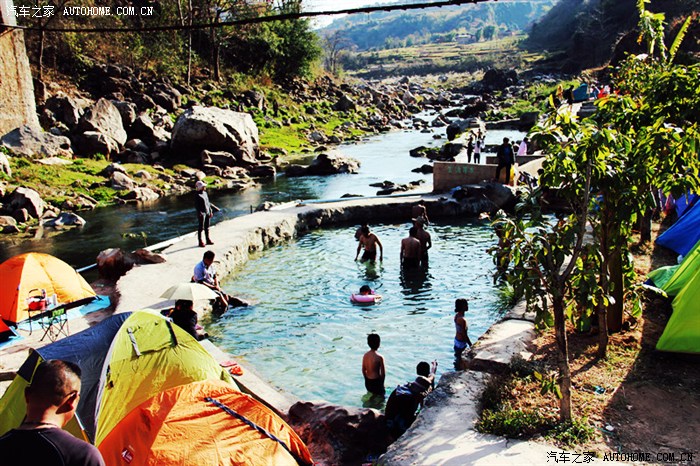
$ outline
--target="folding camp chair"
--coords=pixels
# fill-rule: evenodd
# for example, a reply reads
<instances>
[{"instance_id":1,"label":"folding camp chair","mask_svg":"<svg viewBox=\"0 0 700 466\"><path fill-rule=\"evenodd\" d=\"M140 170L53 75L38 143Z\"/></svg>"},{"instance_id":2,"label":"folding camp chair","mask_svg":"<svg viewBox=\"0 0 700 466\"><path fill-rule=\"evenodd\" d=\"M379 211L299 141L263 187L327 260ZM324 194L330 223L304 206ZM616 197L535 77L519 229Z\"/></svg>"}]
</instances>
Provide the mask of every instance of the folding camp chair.
<instances>
[{"instance_id":1,"label":"folding camp chair","mask_svg":"<svg viewBox=\"0 0 700 466\"><path fill-rule=\"evenodd\" d=\"M52 310L47 311L42 315L41 324L45 331L40 341L42 341L48 336L51 341L56 341L60 335L69 336L69 332L67 310L64 306L60 306Z\"/></svg>"}]
</instances>

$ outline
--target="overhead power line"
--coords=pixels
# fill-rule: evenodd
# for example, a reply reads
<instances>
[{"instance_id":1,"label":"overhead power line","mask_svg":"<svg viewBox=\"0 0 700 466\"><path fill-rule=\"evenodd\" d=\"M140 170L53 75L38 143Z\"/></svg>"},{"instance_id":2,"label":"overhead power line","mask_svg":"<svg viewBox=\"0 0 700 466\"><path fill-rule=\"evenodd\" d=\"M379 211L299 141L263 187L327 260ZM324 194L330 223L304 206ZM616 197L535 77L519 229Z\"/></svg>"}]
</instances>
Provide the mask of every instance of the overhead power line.
<instances>
[{"instance_id":1,"label":"overhead power line","mask_svg":"<svg viewBox=\"0 0 700 466\"><path fill-rule=\"evenodd\" d=\"M409 4L377 6L326 11L286 13L275 15L218 22L187 25L175 24L171 25L115 28L106 27L94 28L42 28L34 26L6 25L0 23L0 27L10 29L19 29L27 31L96 33L109 32L113 33L126 32L150 32L184 30L194 30L262 23L276 21L281 21L332 15L368 13L383 11L410 10L479 3L499 0L440 0L440 1Z\"/></svg>"}]
</instances>

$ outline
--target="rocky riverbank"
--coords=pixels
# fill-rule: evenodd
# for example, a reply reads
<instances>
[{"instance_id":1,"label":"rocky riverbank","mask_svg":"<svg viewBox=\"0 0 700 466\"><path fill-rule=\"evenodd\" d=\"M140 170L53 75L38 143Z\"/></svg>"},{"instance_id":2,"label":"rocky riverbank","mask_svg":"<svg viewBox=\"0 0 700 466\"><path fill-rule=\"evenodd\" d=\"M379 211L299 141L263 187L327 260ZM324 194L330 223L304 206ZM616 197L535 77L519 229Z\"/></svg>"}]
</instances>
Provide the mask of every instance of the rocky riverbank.
<instances>
[{"instance_id":1,"label":"rocky riverbank","mask_svg":"<svg viewBox=\"0 0 700 466\"><path fill-rule=\"evenodd\" d=\"M39 119L43 128L20 127L0 137L0 168L4 174L0 186L0 230L5 233L29 232L35 227L61 228L85 223L75 212L109 204L148 202L163 196L188 192L196 180L206 178L211 187L238 191L254 185L257 180L272 177L282 170L289 176L322 175L357 171L358 162L326 153L330 147L366 134L407 128L435 132L458 133L463 121L485 115L523 89L511 74L500 80L488 74L478 88L450 91L405 78L391 82L337 83L326 77L310 83L298 81L274 92L252 89L235 91L227 85L200 80L190 86L174 83L167 78L112 65L93 66L77 89L52 83L39 87ZM309 167L286 162L302 153L318 155ZM425 109L433 113L431 119L410 117ZM399 186L381 187L384 194L407 188ZM479 91L479 97L465 97L464 92ZM449 154L461 148L452 146L441 151ZM431 166L421 167L427 173ZM529 116L523 124L531 124Z\"/></svg>"}]
</instances>

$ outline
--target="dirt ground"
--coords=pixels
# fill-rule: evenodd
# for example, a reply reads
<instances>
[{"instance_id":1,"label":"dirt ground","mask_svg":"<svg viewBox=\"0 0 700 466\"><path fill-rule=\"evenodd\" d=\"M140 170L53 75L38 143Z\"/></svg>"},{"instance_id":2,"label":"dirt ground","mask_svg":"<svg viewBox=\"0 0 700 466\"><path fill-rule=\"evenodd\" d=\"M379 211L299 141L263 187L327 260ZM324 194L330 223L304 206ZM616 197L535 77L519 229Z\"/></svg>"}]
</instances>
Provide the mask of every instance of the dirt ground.
<instances>
[{"instance_id":1,"label":"dirt ground","mask_svg":"<svg viewBox=\"0 0 700 466\"><path fill-rule=\"evenodd\" d=\"M645 297L642 317L634 321L626 316L631 325L629 329L610 336L607 360L598 360L595 355L599 336L570 331L569 338L572 381L572 403L575 417L588 419L589 424L594 427L593 439L575 447L559 445L568 450L593 451L601 458L612 453L643 453L644 462L660 464L700 464L700 355L687 355L659 352L654 348L673 310L669 300L649 292ZM532 410L552 420L558 416L558 403L552 394L541 395L541 384L531 378L514 378L508 397L509 401L516 409ZM536 367L548 374L556 374L556 351L553 330L542 333L536 340L533 362ZM675 263L675 255L665 249L651 247L634 259L641 280L650 269Z\"/></svg>"}]
</instances>

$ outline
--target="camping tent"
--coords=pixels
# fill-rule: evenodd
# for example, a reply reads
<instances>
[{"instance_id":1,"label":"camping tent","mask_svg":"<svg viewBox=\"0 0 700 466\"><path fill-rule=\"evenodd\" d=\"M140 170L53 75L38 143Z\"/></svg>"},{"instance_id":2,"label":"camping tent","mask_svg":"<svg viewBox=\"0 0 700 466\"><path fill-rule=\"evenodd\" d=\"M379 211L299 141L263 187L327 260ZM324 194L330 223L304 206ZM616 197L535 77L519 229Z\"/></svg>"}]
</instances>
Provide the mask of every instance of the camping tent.
<instances>
[{"instance_id":1,"label":"camping tent","mask_svg":"<svg viewBox=\"0 0 700 466\"><path fill-rule=\"evenodd\" d=\"M656 346L657 350L686 353L700 353L700 273L695 273L682 290L673 300L673 312Z\"/></svg>"},{"instance_id":2,"label":"camping tent","mask_svg":"<svg viewBox=\"0 0 700 466\"><path fill-rule=\"evenodd\" d=\"M691 207L697 202L700 197L696 194L688 192L687 194L683 195L676 200L675 201L675 209L678 217L680 217Z\"/></svg>"},{"instance_id":3,"label":"camping tent","mask_svg":"<svg viewBox=\"0 0 700 466\"><path fill-rule=\"evenodd\" d=\"M691 279L700 272L700 239L688 254L683 259L680 265L661 267L649 273L648 277L653 281L655 286L661 289L669 295L674 296L678 295Z\"/></svg>"},{"instance_id":4,"label":"camping tent","mask_svg":"<svg viewBox=\"0 0 700 466\"><path fill-rule=\"evenodd\" d=\"M97 402L97 429L94 443L99 446L106 436L125 416L140 404L167 389L197 381L209 379L222 380L233 384L231 377L192 336L156 311L145 310L135 312L126 320L113 339L101 374Z\"/></svg>"},{"instance_id":5,"label":"camping tent","mask_svg":"<svg viewBox=\"0 0 700 466\"><path fill-rule=\"evenodd\" d=\"M700 202L696 202L693 206L686 210L683 216L678 219L675 223L656 239L656 243L662 246L669 248L677 253L685 256L700 239Z\"/></svg>"},{"instance_id":6,"label":"camping tent","mask_svg":"<svg viewBox=\"0 0 700 466\"><path fill-rule=\"evenodd\" d=\"M301 439L281 418L251 396L241 393L231 385L221 381L207 380L178 386L162 392L138 405L109 433L99 446L106 464L123 464L128 463L132 466L207 465L281 465L314 464L310 454Z\"/></svg>"},{"instance_id":7,"label":"camping tent","mask_svg":"<svg viewBox=\"0 0 700 466\"><path fill-rule=\"evenodd\" d=\"M38 349L33 350L18 371L13 381L0 400L0 435L19 425L26 412L24 397L24 389L30 383L37 365L44 360L57 359L69 361L78 365L81 370L81 395L76 414L84 428L88 438L93 438L95 429L94 421L97 387L105 358L111 342L124 321L129 317L130 313L122 313L111 316L90 328ZM79 429L71 428L70 430L75 436L83 437Z\"/></svg>"},{"instance_id":8,"label":"camping tent","mask_svg":"<svg viewBox=\"0 0 700 466\"><path fill-rule=\"evenodd\" d=\"M27 299L34 290L45 290L48 297L56 294L59 303L71 303L82 299L97 296L89 284L69 265L57 258L47 254L39 253L25 253L11 258L0 264L0 311L0 317L8 322L17 323L30 317L27 308Z\"/></svg>"}]
</instances>

